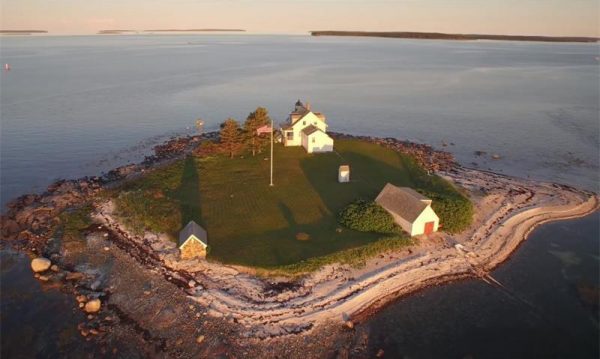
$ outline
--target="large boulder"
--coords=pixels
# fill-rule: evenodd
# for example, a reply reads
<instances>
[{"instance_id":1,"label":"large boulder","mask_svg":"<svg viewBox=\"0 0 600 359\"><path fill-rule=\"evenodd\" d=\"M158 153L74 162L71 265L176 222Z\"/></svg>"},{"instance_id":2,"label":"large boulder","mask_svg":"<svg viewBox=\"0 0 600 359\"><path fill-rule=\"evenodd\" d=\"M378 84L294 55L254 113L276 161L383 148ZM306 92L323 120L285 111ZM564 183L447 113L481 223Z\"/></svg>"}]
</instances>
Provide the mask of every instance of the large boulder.
<instances>
[{"instance_id":1,"label":"large boulder","mask_svg":"<svg viewBox=\"0 0 600 359\"><path fill-rule=\"evenodd\" d=\"M99 311L101 307L101 303L100 299L92 299L85 304L84 308L85 312L90 313L95 313Z\"/></svg>"},{"instance_id":2,"label":"large boulder","mask_svg":"<svg viewBox=\"0 0 600 359\"><path fill-rule=\"evenodd\" d=\"M31 262L31 267L33 271L33 272L38 273L43 272L49 269L52 265L50 260L46 258L42 257L34 258Z\"/></svg>"}]
</instances>

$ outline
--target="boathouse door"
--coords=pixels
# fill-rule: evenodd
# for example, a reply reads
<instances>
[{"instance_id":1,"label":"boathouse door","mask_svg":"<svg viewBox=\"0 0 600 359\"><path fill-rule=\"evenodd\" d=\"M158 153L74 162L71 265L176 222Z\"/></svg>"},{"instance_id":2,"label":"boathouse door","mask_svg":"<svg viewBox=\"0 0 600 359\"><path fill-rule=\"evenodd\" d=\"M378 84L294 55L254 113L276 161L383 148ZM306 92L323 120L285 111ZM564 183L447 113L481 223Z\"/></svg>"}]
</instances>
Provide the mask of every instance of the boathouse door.
<instances>
[{"instance_id":1,"label":"boathouse door","mask_svg":"<svg viewBox=\"0 0 600 359\"><path fill-rule=\"evenodd\" d=\"M429 234L433 233L434 229L434 221L425 223L424 228L424 234L428 235Z\"/></svg>"}]
</instances>

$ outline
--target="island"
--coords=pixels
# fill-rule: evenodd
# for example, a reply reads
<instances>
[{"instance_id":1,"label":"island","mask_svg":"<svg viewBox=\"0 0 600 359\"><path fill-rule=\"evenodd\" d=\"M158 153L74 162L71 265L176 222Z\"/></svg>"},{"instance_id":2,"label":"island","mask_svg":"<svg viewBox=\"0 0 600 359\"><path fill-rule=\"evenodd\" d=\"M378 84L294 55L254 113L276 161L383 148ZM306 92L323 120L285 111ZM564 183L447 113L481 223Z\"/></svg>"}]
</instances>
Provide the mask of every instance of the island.
<instances>
[{"instance_id":1,"label":"island","mask_svg":"<svg viewBox=\"0 0 600 359\"><path fill-rule=\"evenodd\" d=\"M0 30L0 35L26 35L39 34L48 33L48 31L44 30Z\"/></svg>"},{"instance_id":2,"label":"island","mask_svg":"<svg viewBox=\"0 0 600 359\"><path fill-rule=\"evenodd\" d=\"M234 29L222 28L224 29L216 28L201 28L199 29L162 29L142 30L145 32L244 32L247 30L241 29Z\"/></svg>"},{"instance_id":3,"label":"island","mask_svg":"<svg viewBox=\"0 0 600 359\"><path fill-rule=\"evenodd\" d=\"M363 31L310 31L312 36L351 36L393 38L416 39L441 40L460 40L464 41L471 40L490 40L513 41L527 41L550 42L577 42L590 43L598 42L600 38L592 37L567 37L545 36L509 35L464 34L452 34L432 32L385 32Z\"/></svg>"},{"instance_id":4,"label":"island","mask_svg":"<svg viewBox=\"0 0 600 359\"><path fill-rule=\"evenodd\" d=\"M135 30L124 30L114 29L110 29L108 30L99 30L97 34L103 34L114 35L119 34L136 33L139 31Z\"/></svg>"},{"instance_id":5,"label":"island","mask_svg":"<svg viewBox=\"0 0 600 359\"><path fill-rule=\"evenodd\" d=\"M594 193L559 184L533 181L460 166L450 154L425 145L397 139L344 134L330 131L326 116L298 100L284 123L276 127L264 107L252 111L242 126L234 119L225 120L219 132L202 132L202 121L198 122L199 134L173 138L157 147L143 162L122 166L100 176L56 181L44 193L24 195L10 202L2 220L2 244L31 255L33 275L43 283L73 294L74 302L87 317L77 328L80 334L106 346L125 341L143 356L177 356L179 352L197 358L225 354L252 357L330 357L332 347L339 352L362 350L360 342L346 339L355 325L392 300L429 286L463 278L478 278L493 286L503 285L489 273L509 257L535 227L546 222L588 215L599 208L599 197Z\"/></svg>"}]
</instances>

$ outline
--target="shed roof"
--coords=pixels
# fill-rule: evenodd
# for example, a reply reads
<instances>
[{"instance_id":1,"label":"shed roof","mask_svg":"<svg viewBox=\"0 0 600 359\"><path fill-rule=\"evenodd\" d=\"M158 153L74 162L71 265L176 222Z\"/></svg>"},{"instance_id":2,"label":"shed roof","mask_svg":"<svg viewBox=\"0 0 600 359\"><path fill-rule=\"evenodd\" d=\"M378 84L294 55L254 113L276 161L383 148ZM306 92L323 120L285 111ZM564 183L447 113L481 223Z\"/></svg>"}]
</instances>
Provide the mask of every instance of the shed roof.
<instances>
[{"instance_id":1,"label":"shed roof","mask_svg":"<svg viewBox=\"0 0 600 359\"><path fill-rule=\"evenodd\" d=\"M180 246L188 240L191 235L193 235L201 241L204 245L208 246L207 234L206 230L202 228L202 227L192 220L181 230L179 236L178 245Z\"/></svg>"},{"instance_id":2,"label":"shed roof","mask_svg":"<svg viewBox=\"0 0 600 359\"><path fill-rule=\"evenodd\" d=\"M350 171L350 166L348 165L341 165L339 168L339 172Z\"/></svg>"},{"instance_id":3,"label":"shed roof","mask_svg":"<svg viewBox=\"0 0 600 359\"><path fill-rule=\"evenodd\" d=\"M375 201L389 212L396 214L408 221L412 223L432 202L430 199L410 188L406 187L398 187L391 184L387 183L377 197Z\"/></svg>"}]
</instances>

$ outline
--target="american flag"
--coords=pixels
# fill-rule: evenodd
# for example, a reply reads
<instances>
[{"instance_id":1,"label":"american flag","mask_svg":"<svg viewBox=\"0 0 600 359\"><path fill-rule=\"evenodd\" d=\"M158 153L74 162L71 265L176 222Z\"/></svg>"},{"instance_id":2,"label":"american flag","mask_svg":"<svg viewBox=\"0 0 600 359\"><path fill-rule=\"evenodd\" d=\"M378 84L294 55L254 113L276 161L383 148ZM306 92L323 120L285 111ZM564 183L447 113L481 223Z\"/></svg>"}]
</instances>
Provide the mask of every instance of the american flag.
<instances>
[{"instance_id":1,"label":"american flag","mask_svg":"<svg viewBox=\"0 0 600 359\"><path fill-rule=\"evenodd\" d=\"M266 133L271 133L271 126L267 125L265 125L257 129L257 133L258 135Z\"/></svg>"}]
</instances>

